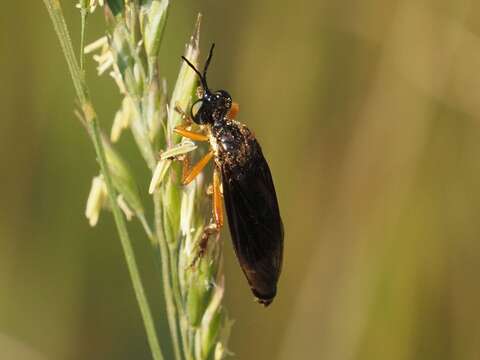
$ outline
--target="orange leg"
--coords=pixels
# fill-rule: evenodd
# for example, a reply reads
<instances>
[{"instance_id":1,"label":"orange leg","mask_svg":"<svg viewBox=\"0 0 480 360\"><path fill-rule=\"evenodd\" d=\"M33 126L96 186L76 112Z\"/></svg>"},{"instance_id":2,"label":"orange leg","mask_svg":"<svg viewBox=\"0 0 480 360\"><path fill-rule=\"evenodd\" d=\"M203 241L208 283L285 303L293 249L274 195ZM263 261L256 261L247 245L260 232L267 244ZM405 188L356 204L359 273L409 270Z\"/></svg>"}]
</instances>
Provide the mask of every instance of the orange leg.
<instances>
[{"instance_id":1,"label":"orange leg","mask_svg":"<svg viewBox=\"0 0 480 360\"><path fill-rule=\"evenodd\" d=\"M180 125L176 127L175 126L174 132L184 137L191 139L195 141L209 141L208 137L209 136L186 129L193 123L191 116L186 113L177 105L175 107L175 111L177 111L182 117L182 119L184 123L184 125Z\"/></svg>"},{"instance_id":2,"label":"orange leg","mask_svg":"<svg viewBox=\"0 0 480 360\"><path fill-rule=\"evenodd\" d=\"M189 162L186 157L184 160L184 164L182 180L182 184L185 185L189 184L203 169L213 157L213 151L209 151L190 171L189 166Z\"/></svg>"},{"instance_id":3,"label":"orange leg","mask_svg":"<svg viewBox=\"0 0 480 360\"><path fill-rule=\"evenodd\" d=\"M179 126L175 127L174 132L182 136L190 139L196 141L207 141L209 140L208 136L203 134L194 132L186 129L186 126Z\"/></svg>"},{"instance_id":4,"label":"orange leg","mask_svg":"<svg viewBox=\"0 0 480 360\"><path fill-rule=\"evenodd\" d=\"M239 111L239 104L235 102L233 102L229 112L227 115L228 118L231 119L235 119Z\"/></svg>"},{"instance_id":5,"label":"orange leg","mask_svg":"<svg viewBox=\"0 0 480 360\"><path fill-rule=\"evenodd\" d=\"M185 154L181 159L182 163L182 184L187 174L190 173L190 158L189 154Z\"/></svg>"},{"instance_id":6,"label":"orange leg","mask_svg":"<svg viewBox=\"0 0 480 360\"><path fill-rule=\"evenodd\" d=\"M220 175L219 171L217 167L215 167L213 177L213 213L216 224L219 230L223 225L224 220L223 216L222 197L220 186Z\"/></svg>"},{"instance_id":7,"label":"orange leg","mask_svg":"<svg viewBox=\"0 0 480 360\"><path fill-rule=\"evenodd\" d=\"M210 236L214 235L218 236L223 225L224 221L222 203L222 197L220 186L220 174L218 168L215 167L213 177L213 221L205 228L199 243L199 252L194 261L192 265L200 258L205 254Z\"/></svg>"},{"instance_id":8,"label":"orange leg","mask_svg":"<svg viewBox=\"0 0 480 360\"><path fill-rule=\"evenodd\" d=\"M211 224L205 228L202 238L200 242L200 253L203 254L206 248L210 235L218 234L223 226L224 222L223 210L222 203L222 195L220 186L221 186L219 169L215 166L213 177L213 204L212 208L213 216L213 220Z\"/></svg>"}]
</instances>

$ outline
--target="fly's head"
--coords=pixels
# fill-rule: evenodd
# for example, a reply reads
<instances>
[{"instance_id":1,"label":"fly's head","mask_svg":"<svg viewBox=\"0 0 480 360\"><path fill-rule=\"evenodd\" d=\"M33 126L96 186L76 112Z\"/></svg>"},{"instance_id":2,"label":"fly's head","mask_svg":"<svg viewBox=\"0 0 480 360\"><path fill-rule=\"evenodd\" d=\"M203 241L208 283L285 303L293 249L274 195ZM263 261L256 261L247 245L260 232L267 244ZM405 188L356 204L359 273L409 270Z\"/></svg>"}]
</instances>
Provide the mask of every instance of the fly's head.
<instances>
[{"instance_id":1,"label":"fly's head","mask_svg":"<svg viewBox=\"0 0 480 360\"><path fill-rule=\"evenodd\" d=\"M224 90L219 90L213 93L205 91L202 97L192 106L191 113L193 119L195 123L203 125L204 124L210 124L212 125L222 120L229 111L232 104L232 97Z\"/></svg>"},{"instance_id":2,"label":"fly's head","mask_svg":"<svg viewBox=\"0 0 480 360\"><path fill-rule=\"evenodd\" d=\"M184 57L181 58L196 72L199 77L201 84L197 93L199 99L191 106L191 115L194 122L200 125L210 124L211 125L222 121L229 111L232 105L232 99L226 90L211 91L207 84L206 74L213 54L214 44L212 44L203 72L203 74L199 72L193 64L189 60Z\"/></svg>"}]
</instances>

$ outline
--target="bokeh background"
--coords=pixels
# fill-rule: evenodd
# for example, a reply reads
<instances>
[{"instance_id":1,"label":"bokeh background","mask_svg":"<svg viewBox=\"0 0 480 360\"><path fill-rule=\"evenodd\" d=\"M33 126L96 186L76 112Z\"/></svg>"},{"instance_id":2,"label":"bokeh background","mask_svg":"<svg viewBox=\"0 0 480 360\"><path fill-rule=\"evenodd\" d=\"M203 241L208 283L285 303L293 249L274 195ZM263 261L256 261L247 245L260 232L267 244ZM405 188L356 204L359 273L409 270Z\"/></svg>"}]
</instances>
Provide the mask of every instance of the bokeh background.
<instances>
[{"instance_id":1,"label":"bokeh background","mask_svg":"<svg viewBox=\"0 0 480 360\"><path fill-rule=\"evenodd\" d=\"M480 359L480 342L480 2L472 0L367 0L241 1L187 0L173 1L163 49L164 73L172 85L180 64L179 58L199 10L204 14L202 40L204 52L213 40L218 47L210 75L211 86L228 89L242 106L239 119L250 126L261 141L274 176L286 230L285 266L277 299L267 310L254 303L229 244L226 248L227 302L230 316L236 320L229 346L238 359L323 359L327 360L370 359ZM93 150L81 124L73 117L74 94L61 51L42 1L3 1L0 22L0 359L150 359L143 328L111 215L105 214L96 228L90 228L83 214L92 176L98 172ZM160 281L154 270L147 242L137 224L130 225L150 298L162 333L166 333ZM97 78L92 60L88 61L88 79L104 129L109 128L120 98L109 78ZM127 136L121 146L138 174L144 194L149 182L148 173ZM78 40L79 26L74 1L62 1L73 38ZM89 41L104 34L101 12L90 18Z\"/></svg>"}]
</instances>

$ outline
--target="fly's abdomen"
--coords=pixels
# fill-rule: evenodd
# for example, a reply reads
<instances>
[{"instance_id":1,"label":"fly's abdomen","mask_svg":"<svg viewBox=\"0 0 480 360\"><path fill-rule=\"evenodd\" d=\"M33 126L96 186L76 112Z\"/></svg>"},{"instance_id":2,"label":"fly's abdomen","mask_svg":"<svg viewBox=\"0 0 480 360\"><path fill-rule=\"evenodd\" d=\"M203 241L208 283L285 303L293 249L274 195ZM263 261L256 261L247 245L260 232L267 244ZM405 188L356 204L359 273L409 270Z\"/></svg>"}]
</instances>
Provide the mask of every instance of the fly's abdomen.
<instances>
[{"instance_id":1,"label":"fly's abdomen","mask_svg":"<svg viewBox=\"0 0 480 360\"><path fill-rule=\"evenodd\" d=\"M238 260L256 298L265 305L270 304L276 294L277 284L281 269L283 249L283 227L280 215L274 186L268 165L263 156L260 146L248 129L240 125L218 133L217 140L219 147L219 152L217 162L222 171L222 177L225 205L234 247Z\"/></svg>"}]
</instances>

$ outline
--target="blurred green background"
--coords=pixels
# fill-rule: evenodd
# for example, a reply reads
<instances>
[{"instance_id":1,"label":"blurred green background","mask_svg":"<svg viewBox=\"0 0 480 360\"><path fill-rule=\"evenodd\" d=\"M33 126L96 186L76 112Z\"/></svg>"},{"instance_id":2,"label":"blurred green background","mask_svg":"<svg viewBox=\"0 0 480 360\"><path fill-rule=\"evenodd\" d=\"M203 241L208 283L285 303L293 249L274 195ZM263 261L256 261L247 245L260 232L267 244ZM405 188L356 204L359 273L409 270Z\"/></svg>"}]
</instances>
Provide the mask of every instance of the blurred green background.
<instances>
[{"instance_id":1,"label":"blurred green background","mask_svg":"<svg viewBox=\"0 0 480 360\"><path fill-rule=\"evenodd\" d=\"M286 230L285 264L277 299L267 310L254 302L229 244L226 248L227 302L230 316L236 320L229 346L238 359L391 359L480 359L480 100L480 2L471 0L257 1L173 1L163 49L164 73L172 85L180 64L179 60L198 11L204 13L202 39L204 52L214 40L218 46L210 75L211 87L228 89L241 106L239 120L249 125L260 139L274 176ZM98 174L93 149L80 123L73 117L74 93L60 48L42 1L4 1L0 15L0 359L150 359L139 313L111 216L104 213L97 228L90 228L83 214L92 176ZM153 270L153 258L139 225L132 223L132 233L151 303L162 333L167 334L159 276ZM92 60L88 60L88 78L103 127L108 130L119 102L118 92L108 77L97 78ZM121 146L137 173L144 195L150 178L129 137L123 138ZM74 1L62 1L74 40L79 38L79 26ZM101 11L90 18L89 41L104 34Z\"/></svg>"}]
</instances>

